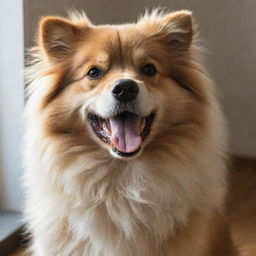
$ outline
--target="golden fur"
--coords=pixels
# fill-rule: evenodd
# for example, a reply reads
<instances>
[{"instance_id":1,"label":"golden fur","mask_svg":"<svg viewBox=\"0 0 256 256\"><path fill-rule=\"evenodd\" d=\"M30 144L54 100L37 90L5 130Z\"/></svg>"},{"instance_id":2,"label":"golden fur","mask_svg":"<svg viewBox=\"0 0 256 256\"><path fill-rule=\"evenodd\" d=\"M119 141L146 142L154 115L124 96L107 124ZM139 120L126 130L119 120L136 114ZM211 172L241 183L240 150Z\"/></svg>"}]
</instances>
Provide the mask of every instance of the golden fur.
<instances>
[{"instance_id":1,"label":"golden fur","mask_svg":"<svg viewBox=\"0 0 256 256\"><path fill-rule=\"evenodd\" d=\"M30 94L25 113L27 122L25 163L26 171L24 177L27 192L25 212L32 236L31 250L35 256L57 255L64 256L168 256L186 256L190 255L203 256L236 256L224 218L223 208L225 200L226 188L225 151L226 146L223 119L214 95L214 88L201 66L196 62L195 27L190 11L180 11L167 14L155 11L133 24L94 26L85 15L74 13L67 19L56 17L46 17L41 19L39 27L38 46L32 50L33 65L28 69L29 89ZM136 81L140 89L138 103L141 116L147 116L154 108L156 115L149 136L143 141L141 151L134 157L127 159L110 154L111 146L97 138L88 124L87 113L95 113L105 117L111 108L107 95L114 81L127 77ZM138 72L140 66L147 62L155 64L158 73L153 77L146 77ZM89 80L85 74L94 65L102 67L104 74L100 80Z\"/></svg>"}]
</instances>

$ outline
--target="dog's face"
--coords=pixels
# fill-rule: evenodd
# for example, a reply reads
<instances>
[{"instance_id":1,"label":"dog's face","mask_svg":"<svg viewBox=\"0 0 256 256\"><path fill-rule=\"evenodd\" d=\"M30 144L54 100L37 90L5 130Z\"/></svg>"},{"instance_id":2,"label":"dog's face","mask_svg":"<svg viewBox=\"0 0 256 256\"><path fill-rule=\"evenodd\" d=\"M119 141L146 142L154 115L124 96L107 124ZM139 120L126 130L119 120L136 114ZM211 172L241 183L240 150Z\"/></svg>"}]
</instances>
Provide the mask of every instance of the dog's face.
<instances>
[{"instance_id":1,"label":"dog's face","mask_svg":"<svg viewBox=\"0 0 256 256\"><path fill-rule=\"evenodd\" d=\"M51 117L50 122L56 131L68 133L72 136L77 133L86 132L98 146L109 150L114 157L125 159L138 156L148 143L158 140L161 134L168 133L171 127L182 125L193 119L192 112L197 108L198 96L197 88L193 88L189 81L188 71L191 65L191 44L193 33L191 15L188 11L180 11L161 16L153 15L141 19L138 23L118 26L94 26L84 17L73 21L52 17L46 17L41 20L39 33L40 47L51 68L49 72L55 75L45 98L43 106Z\"/></svg>"}]
</instances>

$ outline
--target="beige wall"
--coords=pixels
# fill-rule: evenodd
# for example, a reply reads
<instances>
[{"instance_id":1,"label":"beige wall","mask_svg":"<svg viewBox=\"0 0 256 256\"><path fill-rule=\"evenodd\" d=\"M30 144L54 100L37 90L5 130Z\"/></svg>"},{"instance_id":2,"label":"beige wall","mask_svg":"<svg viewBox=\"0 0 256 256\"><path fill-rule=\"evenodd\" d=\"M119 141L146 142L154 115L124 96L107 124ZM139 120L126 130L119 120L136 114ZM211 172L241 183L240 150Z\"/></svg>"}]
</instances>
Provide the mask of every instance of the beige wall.
<instances>
[{"instance_id":1,"label":"beige wall","mask_svg":"<svg viewBox=\"0 0 256 256\"><path fill-rule=\"evenodd\" d=\"M147 0L134 1L132 0L72 0L25 0L25 42L26 46L31 46L33 41L34 33L37 23L38 17L44 15L65 14L65 9L73 7L80 9L84 9L93 22L97 24L102 23L121 23L135 20L138 14L142 13L145 8L151 8L155 6L167 6L169 10L188 9L192 10L200 26L201 36L203 45L208 49L205 59L210 74L216 83L218 88L222 105L228 120L231 137L231 142L230 151L236 154L256 157L256 57L256 0L250 0L171 0L173 1L163 0L159 1Z\"/></svg>"}]
</instances>

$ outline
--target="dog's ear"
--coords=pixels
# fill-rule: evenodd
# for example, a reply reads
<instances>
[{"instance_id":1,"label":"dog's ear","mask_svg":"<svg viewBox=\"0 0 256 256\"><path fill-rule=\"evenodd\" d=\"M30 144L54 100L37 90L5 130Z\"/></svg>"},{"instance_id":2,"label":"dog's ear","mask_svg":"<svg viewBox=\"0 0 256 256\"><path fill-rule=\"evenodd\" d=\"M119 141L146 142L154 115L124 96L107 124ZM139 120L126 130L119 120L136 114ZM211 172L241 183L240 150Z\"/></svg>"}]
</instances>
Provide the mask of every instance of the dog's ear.
<instances>
[{"instance_id":1,"label":"dog's ear","mask_svg":"<svg viewBox=\"0 0 256 256\"><path fill-rule=\"evenodd\" d=\"M146 14L140 21L143 25L146 31L148 28L149 33L152 36L164 41L177 50L182 51L186 51L190 47L193 37L194 31L193 27L192 12L184 10L180 11L172 12L165 14L162 13L157 10L150 14Z\"/></svg>"},{"instance_id":2,"label":"dog's ear","mask_svg":"<svg viewBox=\"0 0 256 256\"><path fill-rule=\"evenodd\" d=\"M79 25L71 22L71 21L62 18L54 17L45 17L41 18L39 25L39 40L38 45L43 49L47 56L51 61L59 61L64 59L70 55L74 49L76 44L78 41L81 34L85 31L88 24Z\"/></svg>"},{"instance_id":3,"label":"dog's ear","mask_svg":"<svg viewBox=\"0 0 256 256\"><path fill-rule=\"evenodd\" d=\"M178 11L166 15L162 19L164 31L169 44L174 47L178 50L187 50L191 44L193 36L194 31L193 30L192 13L189 11Z\"/></svg>"}]
</instances>

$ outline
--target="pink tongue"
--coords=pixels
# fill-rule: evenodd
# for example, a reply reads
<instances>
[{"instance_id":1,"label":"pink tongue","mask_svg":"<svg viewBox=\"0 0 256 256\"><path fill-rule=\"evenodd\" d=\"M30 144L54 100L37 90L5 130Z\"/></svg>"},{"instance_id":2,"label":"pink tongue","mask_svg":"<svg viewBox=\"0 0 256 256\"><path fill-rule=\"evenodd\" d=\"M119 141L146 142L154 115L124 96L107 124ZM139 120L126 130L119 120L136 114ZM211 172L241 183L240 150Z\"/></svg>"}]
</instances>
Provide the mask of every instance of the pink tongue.
<instances>
[{"instance_id":1,"label":"pink tongue","mask_svg":"<svg viewBox=\"0 0 256 256\"><path fill-rule=\"evenodd\" d=\"M129 113L126 113L112 118L110 118L111 134L111 141L115 148L120 151L126 153L131 153L135 151L140 148L142 141L142 139L140 135L140 119L137 115Z\"/></svg>"}]
</instances>

